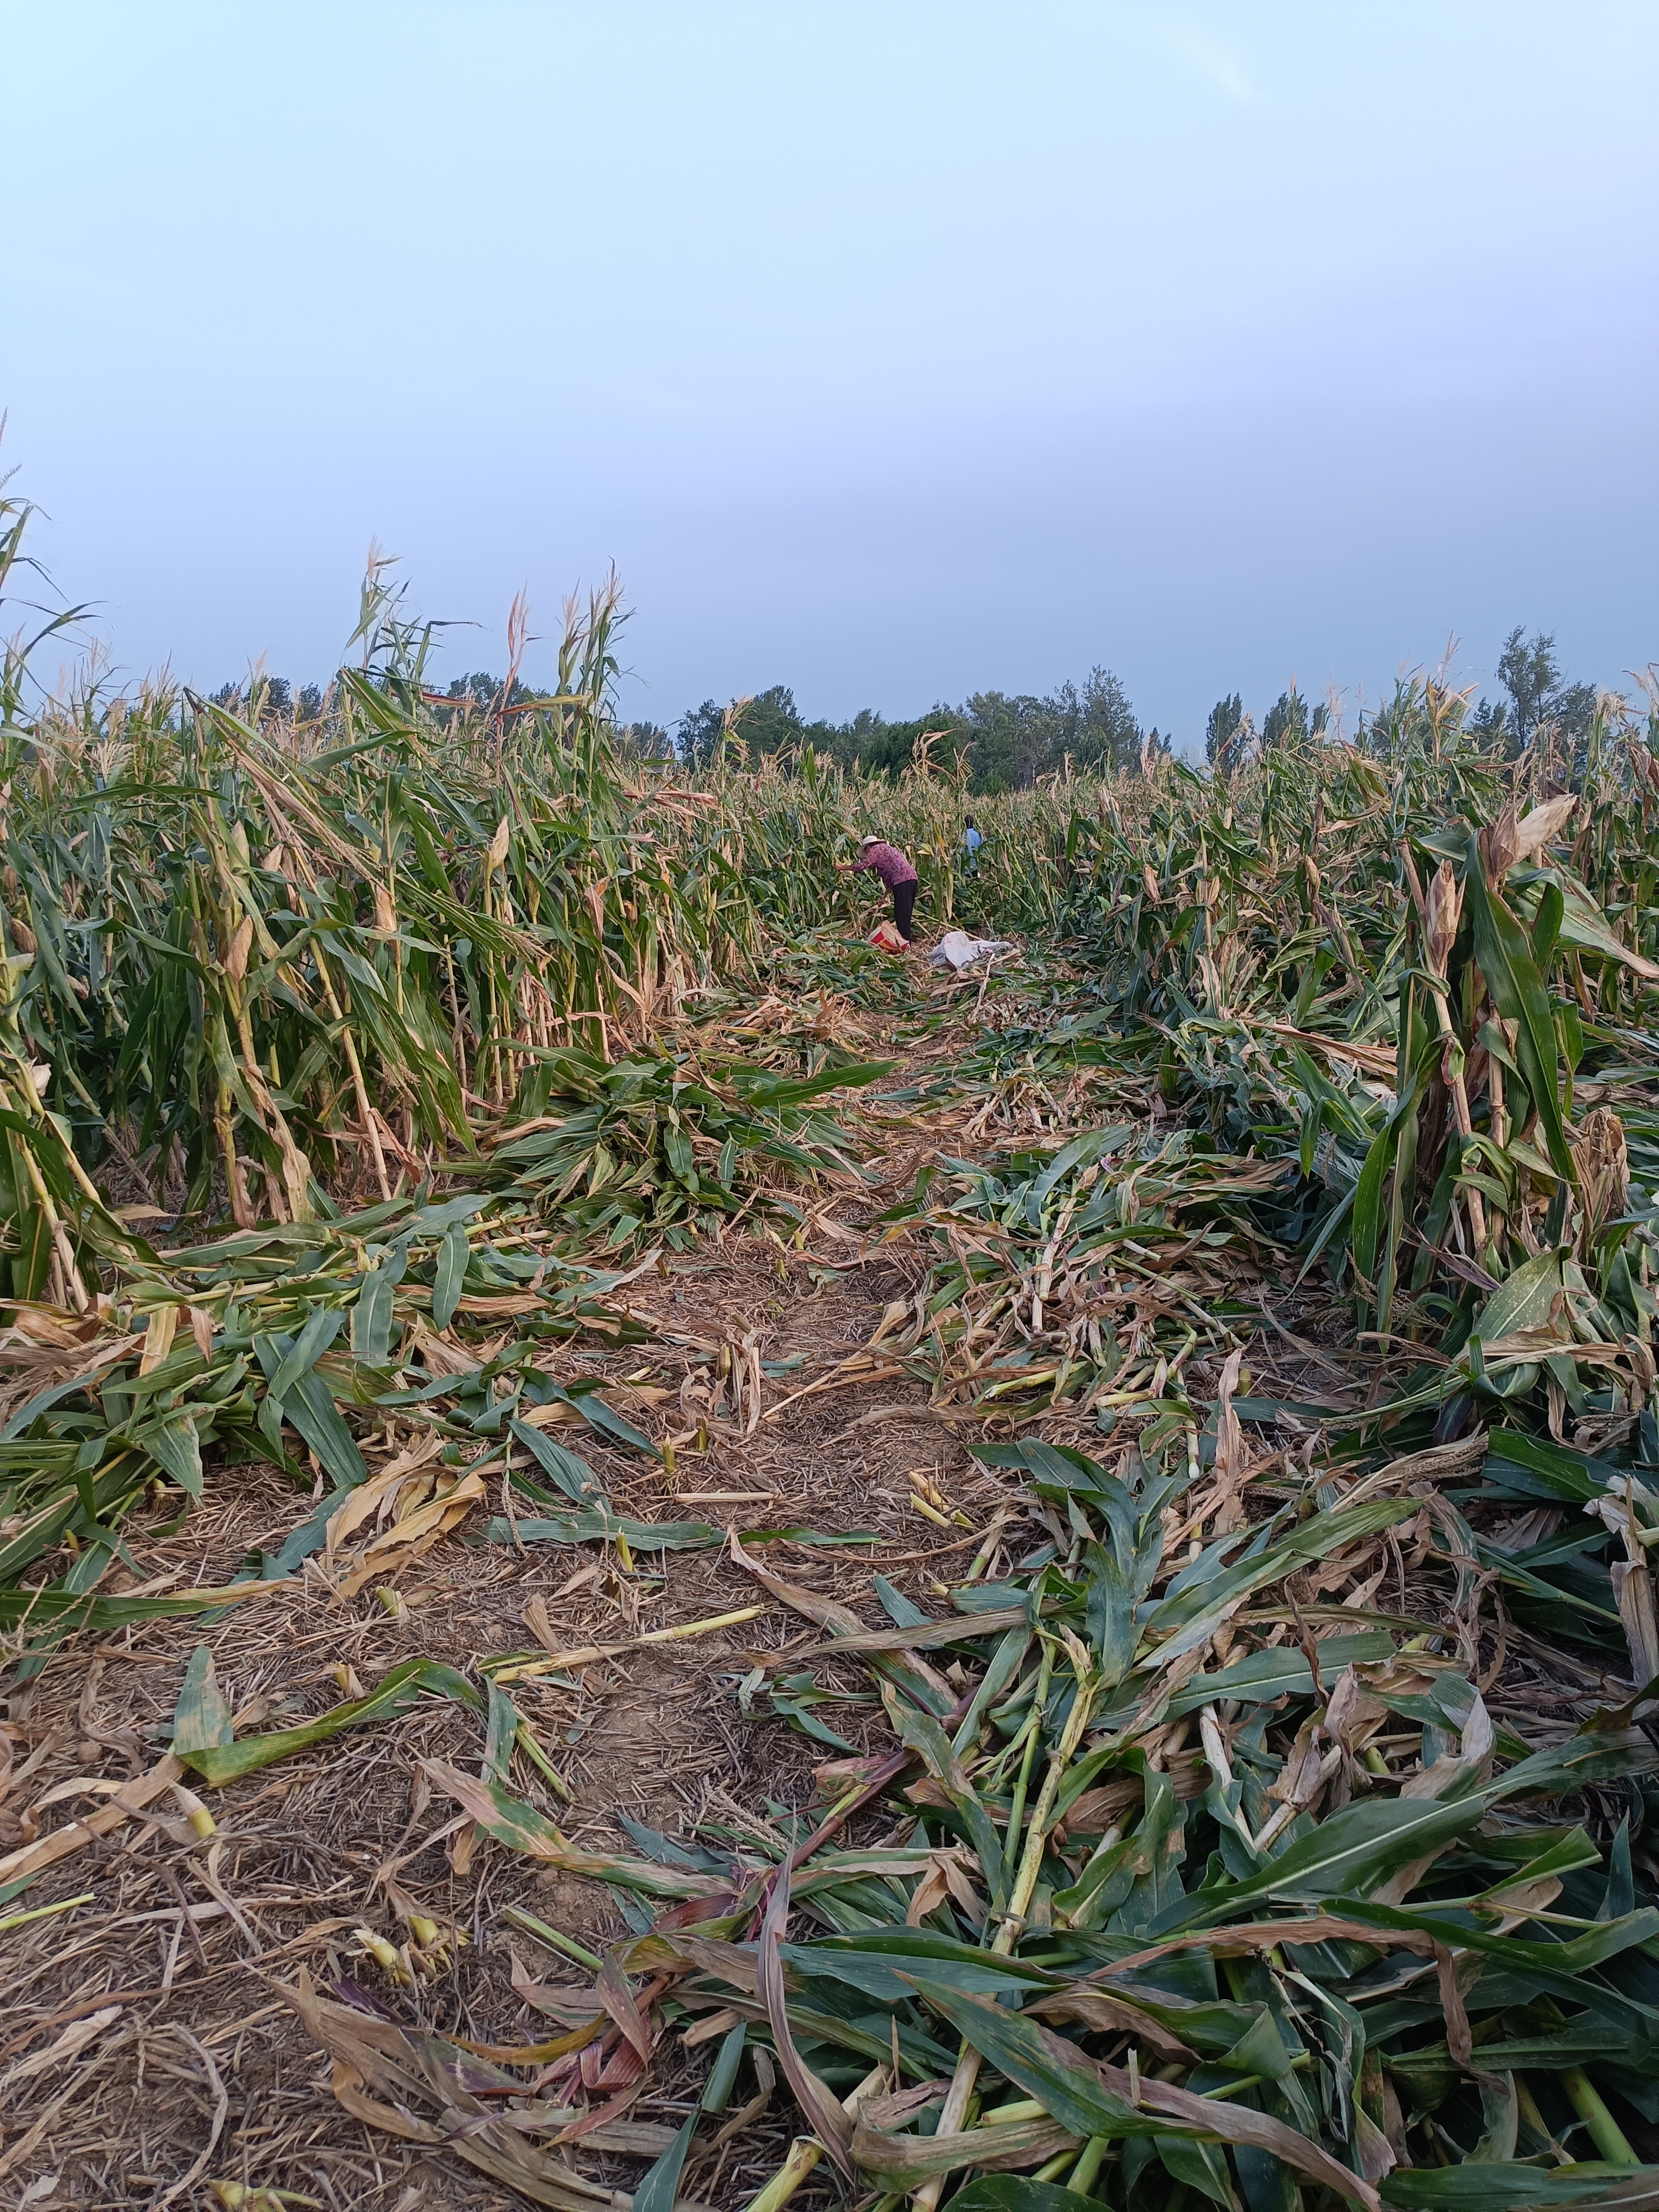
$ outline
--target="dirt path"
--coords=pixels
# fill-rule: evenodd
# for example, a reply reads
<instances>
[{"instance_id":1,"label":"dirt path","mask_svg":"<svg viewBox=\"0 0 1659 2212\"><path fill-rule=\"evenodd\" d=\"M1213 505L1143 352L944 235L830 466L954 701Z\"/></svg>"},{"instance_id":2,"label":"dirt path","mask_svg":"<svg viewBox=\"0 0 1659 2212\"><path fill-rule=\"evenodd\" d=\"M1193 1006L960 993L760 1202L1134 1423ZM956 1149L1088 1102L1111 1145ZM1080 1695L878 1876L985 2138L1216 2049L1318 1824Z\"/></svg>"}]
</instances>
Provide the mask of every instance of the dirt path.
<instances>
[{"instance_id":1,"label":"dirt path","mask_svg":"<svg viewBox=\"0 0 1659 2212\"><path fill-rule=\"evenodd\" d=\"M237 2203L215 2182L283 2189L332 2208L517 2203L465 2164L353 2119L330 2091L328 2065L281 1993L303 1972L320 1987L351 1977L405 2021L493 2045L520 2045L550 2032L514 1991L515 1953L531 1978L561 1983L577 1971L501 1916L516 1904L592 1948L627 1930L611 1892L477 1840L427 1778L422 1759L477 1771L481 1723L451 1703L433 1699L210 1794L216 1834L198 1838L168 1792L88 1838L27 1889L16 1911L82 1901L9 1932L0 2016L0 2202L41 2206ZM579 1441L620 1512L644 1521L695 1517L733 1528L800 1529L764 1548L768 1565L805 1586L867 1601L873 1571L922 1601L942 1572L961 1576L1001 1492L912 1382L866 1346L890 1302L910 1293L916 1263L889 1248L865 1254L864 1224L932 1146L926 1128L894 1125L875 1188L829 1208L801 1255L753 1236L685 1256L635 1288L635 1310L657 1340L615 1353L574 1349L562 1371L605 1377L611 1401L659 1435L702 1424L707 1448L681 1448L672 1473L585 1432ZM750 1606L764 1593L718 1550L645 1556L631 1576L598 1547L481 1543L480 1515L398 1576L395 1610L368 1588L342 1605L320 1572L210 1620L157 1621L58 1661L9 1700L9 1745L28 1778L8 1797L0 1847L12 1850L74 1815L84 1819L164 1756L190 1653L205 1641L240 1730L292 1725L419 1655L454 1663L536 1646L525 1616L538 1599L562 1646L601 1644ZM817 1761L840 1756L735 1695L757 1658L803 1638L799 1619L774 1606L747 1624L580 1668L514 1692L571 1793L562 1805L520 1753L512 1783L586 1850L631 1850L618 1814L679 1837L705 1820L751 1831L811 1804ZM304 1512L276 1480L245 1469L210 1486L210 1504L173 1534L131 1542L145 1579L180 1565L198 1586L228 1582L254 1545L275 1545ZM777 2165L797 2118L782 2089L718 2159L686 2175L682 2192L720 2204L743 2201ZM361 1952L360 1927L401 1943L411 1910L463 1936L450 1968L400 1990ZM836 1708L835 1727L857 1750L885 1739L876 1707ZM940 1528L911 1504L916 1469L969 1526ZM761 1390L738 1402L702 1348L725 1346ZM657 2088L634 2106L629 2120L674 2125L686 2108ZM641 2160L587 2153L582 2169L631 2189ZM839 1547L811 1540L858 1530L877 1540Z\"/></svg>"}]
</instances>

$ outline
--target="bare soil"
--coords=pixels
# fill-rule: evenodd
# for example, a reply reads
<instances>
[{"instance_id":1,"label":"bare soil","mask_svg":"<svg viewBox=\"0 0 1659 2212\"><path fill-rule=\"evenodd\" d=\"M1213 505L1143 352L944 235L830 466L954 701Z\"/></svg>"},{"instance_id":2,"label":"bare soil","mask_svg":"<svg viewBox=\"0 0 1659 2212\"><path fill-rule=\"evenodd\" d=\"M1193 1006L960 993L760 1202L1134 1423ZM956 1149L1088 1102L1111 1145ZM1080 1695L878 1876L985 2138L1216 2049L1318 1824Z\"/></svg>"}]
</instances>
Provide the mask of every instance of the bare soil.
<instances>
[{"instance_id":1,"label":"bare soil","mask_svg":"<svg viewBox=\"0 0 1659 2212\"><path fill-rule=\"evenodd\" d=\"M11 1911L85 1900L0 1935L0 2203L84 2207L235 2203L211 2185L239 2182L336 2209L519 2203L466 2164L354 2120L331 2093L329 2065L283 1995L302 1970L320 1990L343 1973L374 1982L354 1931L406 1937L387 1894L466 1936L449 1971L383 1995L408 2023L495 2045L531 2043L549 2031L512 1987L515 1951L532 1978L563 1980L576 1971L499 1917L513 1901L593 1948L628 1931L606 1889L453 1832L456 1808L428 1784L422 1758L476 1770L482 1735L477 1718L434 1698L394 1723L364 1729L210 1794L216 1835L198 1838L165 1794L136 1817L89 1838L30 1887ZM623 1514L878 1536L845 1549L781 1540L763 1554L789 1580L858 1602L876 1571L922 1602L942 1575L959 1576L1003 1492L910 1380L836 1371L872 1337L889 1302L909 1295L919 1263L889 1247L868 1252L860 1219L887 1200L937 1139L898 1127L878 1185L799 1255L757 1234L684 1256L640 1286L632 1310L661 1336L621 1353L572 1346L564 1370L606 1377L612 1401L660 1437L697 1413L698 1374L676 1336L755 1345L783 1374L766 1378L752 1434L709 1419L705 1449L681 1448L673 1473L584 1432L579 1442ZM456 1662L535 1647L524 1615L538 1596L562 1645L602 1643L751 1605L762 1593L721 1552L665 1553L662 1581L626 1572L596 1547L483 1544L481 1513L395 1580L403 1607L395 1617L370 1589L342 1604L320 1571L207 1619L155 1622L64 1651L4 1702L16 1783L0 1812L0 1850L82 1817L164 1753L187 1662L202 1640L242 1727L292 1725L416 1655ZM678 1836L711 1819L738 1829L810 1803L819 1749L780 1721L739 1711L734 1690L758 1657L806 1636L799 1618L776 1607L749 1624L585 1667L574 1690L526 1682L514 1692L571 1788L568 1806L514 1778L584 1849L633 1850L618 1813ZM309 1508L265 1472L241 1468L209 1482L209 1504L173 1534L127 1533L144 1580L182 1565L198 1587L229 1582L252 1546L275 1547ZM682 2190L719 2204L744 2201L777 2166L797 2121L784 2089L708 2168L689 2170ZM943 1530L912 1509L909 1474L921 1468L973 1528ZM629 2117L676 2124L685 2109L658 2076ZM587 2154L581 2170L631 2189L641 2161ZM836 1723L861 1748L878 1742L871 1707L848 1708ZM649 1365L660 1403L620 1383Z\"/></svg>"}]
</instances>

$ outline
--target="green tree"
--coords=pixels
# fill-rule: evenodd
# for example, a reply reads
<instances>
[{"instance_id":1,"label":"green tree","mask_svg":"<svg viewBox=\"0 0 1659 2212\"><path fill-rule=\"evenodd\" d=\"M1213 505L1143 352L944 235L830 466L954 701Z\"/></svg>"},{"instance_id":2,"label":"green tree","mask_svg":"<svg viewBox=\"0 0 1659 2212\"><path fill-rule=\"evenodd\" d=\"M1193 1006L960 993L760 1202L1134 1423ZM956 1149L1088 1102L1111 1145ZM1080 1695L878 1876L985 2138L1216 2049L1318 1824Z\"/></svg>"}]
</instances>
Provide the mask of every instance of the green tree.
<instances>
[{"instance_id":1,"label":"green tree","mask_svg":"<svg viewBox=\"0 0 1659 2212\"><path fill-rule=\"evenodd\" d=\"M1262 743L1264 750L1284 747L1293 748L1305 742L1310 733L1307 706L1293 683L1269 709L1262 727Z\"/></svg>"},{"instance_id":2,"label":"green tree","mask_svg":"<svg viewBox=\"0 0 1659 2212\"><path fill-rule=\"evenodd\" d=\"M1581 682L1559 687L1548 702L1550 721L1580 744L1588 737L1596 708L1599 690L1594 683Z\"/></svg>"},{"instance_id":3,"label":"green tree","mask_svg":"<svg viewBox=\"0 0 1659 2212\"><path fill-rule=\"evenodd\" d=\"M1041 775L1058 769L1068 757L1077 767L1101 769L1131 768L1139 761L1142 732L1120 679L1097 665L1079 688L1067 680L1049 697L987 692L971 696L963 708L977 788L985 792L1027 787Z\"/></svg>"},{"instance_id":4,"label":"green tree","mask_svg":"<svg viewBox=\"0 0 1659 2212\"><path fill-rule=\"evenodd\" d=\"M836 726L823 720L804 726L803 735L818 754L845 766L896 776L911 765L917 741L924 733L939 732L939 740L931 757L940 764L955 759L966 747L965 725L961 711L939 703L922 716L891 722L875 709L862 708L848 721Z\"/></svg>"},{"instance_id":5,"label":"green tree","mask_svg":"<svg viewBox=\"0 0 1659 2212\"><path fill-rule=\"evenodd\" d=\"M676 749L671 732L647 720L623 725L618 732L624 748L641 759L656 763L672 762L676 756Z\"/></svg>"},{"instance_id":6,"label":"green tree","mask_svg":"<svg viewBox=\"0 0 1659 2212\"><path fill-rule=\"evenodd\" d=\"M736 725L737 733L752 751L770 755L785 750L799 740L803 726L791 688L779 684L750 698L740 710Z\"/></svg>"},{"instance_id":7,"label":"green tree","mask_svg":"<svg viewBox=\"0 0 1659 2212\"><path fill-rule=\"evenodd\" d=\"M989 793L1030 787L1048 761L1053 746L1053 727L1044 702L1030 695L1009 696L994 690L971 695L964 704L975 789Z\"/></svg>"},{"instance_id":8,"label":"green tree","mask_svg":"<svg viewBox=\"0 0 1659 2212\"><path fill-rule=\"evenodd\" d=\"M533 707L544 698L544 695L515 678L503 701L502 681L486 672L476 672L453 680L447 687L447 698L465 709L476 708L489 714L499 708Z\"/></svg>"},{"instance_id":9,"label":"green tree","mask_svg":"<svg viewBox=\"0 0 1659 2212\"><path fill-rule=\"evenodd\" d=\"M1498 663L1497 676L1509 695L1512 708L1509 719L1518 750L1529 743L1540 720L1547 718L1547 704L1560 685L1560 672L1555 654L1554 634L1536 633L1528 641L1522 626L1516 626L1506 639Z\"/></svg>"},{"instance_id":10,"label":"green tree","mask_svg":"<svg viewBox=\"0 0 1659 2212\"><path fill-rule=\"evenodd\" d=\"M1468 716L1463 726L1482 746L1495 750L1501 747L1506 752L1519 750L1518 746L1511 746L1509 710L1503 702L1492 702L1482 696L1478 706Z\"/></svg>"},{"instance_id":11,"label":"green tree","mask_svg":"<svg viewBox=\"0 0 1659 2212\"><path fill-rule=\"evenodd\" d=\"M500 680L483 672L476 672L453 679L447 687L447 697L459 702L470 702L482 708L488 708L492 705L500 690Z\"/></svg>"},{"instance_id":12,"label":"green tree","mask_svg":"<svg viewBox=\"0 0 1659 2212\"><path fill-rule=\"evenodd\" d=\"M1310 710L1293 681L1286 691L1283 692L1269 711L1263 726L1261 743L1264 750L1282 746L1295 747L1322 733L1328 726L1328 709L1322 702Z\"/></svg>"},{"instance_id":13,"label":"green tree","mask_svg":"<svg viewBox=\"0 0 1659 2212\"><path fill-rule=\"evenodd\" d=\"M1221 698L1211 710L1206 722L1206 758L1212 765L1224 764L1227 751L1241 729L1244 718L1242 696L1236 692Z\"/></svg>"},{"instance_id":14,"label":"green tree","mask_svg":"<svg viewBox=\"0 0 1659 2212\"><path fill-rule=\"evenodd\" d=\"M1483 697L1468 726L1490 739L1506 737L1511 755L1524 750L1544 724L1556 727L1578 745L1587 738L1596 708L1597 690L1593 682L1565 683L1556 654L1554 635L1539 632L1528 640L1522 626L1516 626L1506 639L1498 663L1497 676L1509 695L1510 708L1490 706Z\"/></svg>"},{"instance_id":15,"label":"green tree","mask_svg":"<svg viewBox=\"0 0 1659 2212\"><path fill-rule=\"evenodd\" d=\"M710 766L717 756L725 725L724 712L711 697L697 708L687 710L676 726L674 733L677 748L682 759L693 769L702 770Z\"/></svg>"},{"instance_id":16,"label":"green tree","mask_svg":"<svg viewBox=\"0 0 1659 2212\"><path fill-rule=\"evenodd\" d=\"M842 723L803 720L790 688L777 684L748 700L737 713L736 732L752 750L767 755L810 745L817 756L846 767L896 775L909 766L923 734L937 736L931 757L940 765L968 756L974 789L985 793L1030 786L1038 775L1059 768L1068 757L1079 769L1132 768L1139 759L1142 733L1120 679L1097 665L1079 686L1067 681L1048 697L991 691L975 695L957 708L939 702L921 717L892 722L868 707ZM680 757L692 768L704 768L715 757L724 722L722 710L711 699L679 718L675 738Z\"/></svg>"},{"instance_id":17,"label":"green tree","mask_svg":"<svg viewBox=\"0 0 1659 2212\"><path fill-rule=\"evenodd\" d=\"M1059 698L1069 714L1075 708L1080 723L1074 733L1069 732L1064 750L1073 752L1081 764L1101 769L1133 768L1139 759L1142 733L1121 682L1108 670L1096 665L1085 680L1080 698L1069 683L1062 686Z\"/></svg>"}]
</instances>

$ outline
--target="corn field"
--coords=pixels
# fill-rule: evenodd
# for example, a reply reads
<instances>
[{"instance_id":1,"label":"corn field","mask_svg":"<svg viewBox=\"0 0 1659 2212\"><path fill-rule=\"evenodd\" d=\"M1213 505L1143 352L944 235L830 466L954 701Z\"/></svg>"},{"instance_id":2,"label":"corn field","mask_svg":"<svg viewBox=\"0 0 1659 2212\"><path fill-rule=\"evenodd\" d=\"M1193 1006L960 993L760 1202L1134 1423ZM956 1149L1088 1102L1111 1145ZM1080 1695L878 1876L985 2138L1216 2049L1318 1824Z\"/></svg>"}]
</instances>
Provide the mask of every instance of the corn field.
<instances>
[{"instance_id":1,"label":"corn field","mask_svg":"<svg viewBox=\"0 0 1659 2212\"><path fill-rule=\"evenodd\" d=\"M583 1981L528 1987L550 2037L499 2049L305 1984L293 2000L368 2124L443 2146L528 2199L577 2212L619 2199L552 2146L613 2127L668 2046L714 2057L677 2130L636 2129L638 2212L672 2212L688 2159L745 2079L787 2084L802 2131L752 2212L831 2175L849 2203L981 2212L1359 2207L1462 2212L1659 2203L1658 1638L1650 1555L1659 1541L1659 724L1607 699L1586 747L1489 757L1443 688L1415 681L1351 744L1324 734L1212 778L1172 761L973 803L987 843L964 859L962 775L919 757L895 783L731 748L703 778L633 752L614 721L615 590L572 610L553 692L527 709L463 708L425 687L429 638L371 576L355 646L316 721L240 714L166 687L40 696L19 643L0 681L0 1617L18 1680L76 1663L87 1633L264 1601L408 1499L337 1585L343 1601L417 1543L599 1546L617 1560L725 1546L747 1589L811 1629L738 1692L746 1726L793 1727L831 1750L811 1815L721 1838L635 1832L637 1855L592 1852L561 1832L557 1771L514 1686L587 1662L549 1623L536 1649L410 1661L362 1696L276 1734L237 1733L204 1645L178 1705L169 1771L217 1791L299 1749L443 1699L483 1724L480 1771L428 1760L430 1780L495 1846L625 1895L629 1930L604 1954L531 1923ZM877 1577L881 1625L789 1579L713 1522L630 1518L555 1425L674 1468L691 1431L649 1433L551 1361L573 1340L647 1347L627 1283L751 1230L804 1249L828 1194L868 1196L884 1130L939 1128L929 1159L860 1230L915 1269L870 1346L958 1430L1009 1502L932 1614ZM293 1485L294 1531L226 1585L161 1594L139 1587L128 1539L227 1490L255 1462ZM867 945L868 881L836 872L869 829L909 851L925 886L918 921L1017 939L1013 956L931 993ZM1543 1726L1504 1702L1519 1647L1592 1686ZM444 1968L442 1931L408 1912L409 1942L385 1944L383 1997ZM45 1869L33 1841L0 1863L0 1905ZM862 1754L836 1728L862 1710L890 1747ZM24 511L5 507L0 585L21 558ZM1318 1402L1256 1387L1277 1360ZM374 1464L390 1414L414 1440ZM848 1828L884 1806L904 1832Z\"/></svg>"}]
</instances>

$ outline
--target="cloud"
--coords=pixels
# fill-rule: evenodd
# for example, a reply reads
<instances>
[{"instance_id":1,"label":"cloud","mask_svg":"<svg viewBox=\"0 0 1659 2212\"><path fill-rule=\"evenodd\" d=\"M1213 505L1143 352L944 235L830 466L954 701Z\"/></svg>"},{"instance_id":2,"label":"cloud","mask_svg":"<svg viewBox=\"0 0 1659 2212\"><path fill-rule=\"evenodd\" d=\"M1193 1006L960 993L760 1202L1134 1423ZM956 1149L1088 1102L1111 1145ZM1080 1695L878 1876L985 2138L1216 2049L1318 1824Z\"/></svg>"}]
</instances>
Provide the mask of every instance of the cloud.
<instances>
[{"instance_id":1,"label":"cloud","mask_svg":"<svg viewBox=\"0 0 1659 2212\"><path fill-rule=\"evenodd\" d=\"M1192 27L1160 21L1156 27L1163 42L1188 64L1216 90L1237 105L1253 104L1257 95L1254 86L1237 58L1219 41Z\"/></svg>"}]
</instances>

